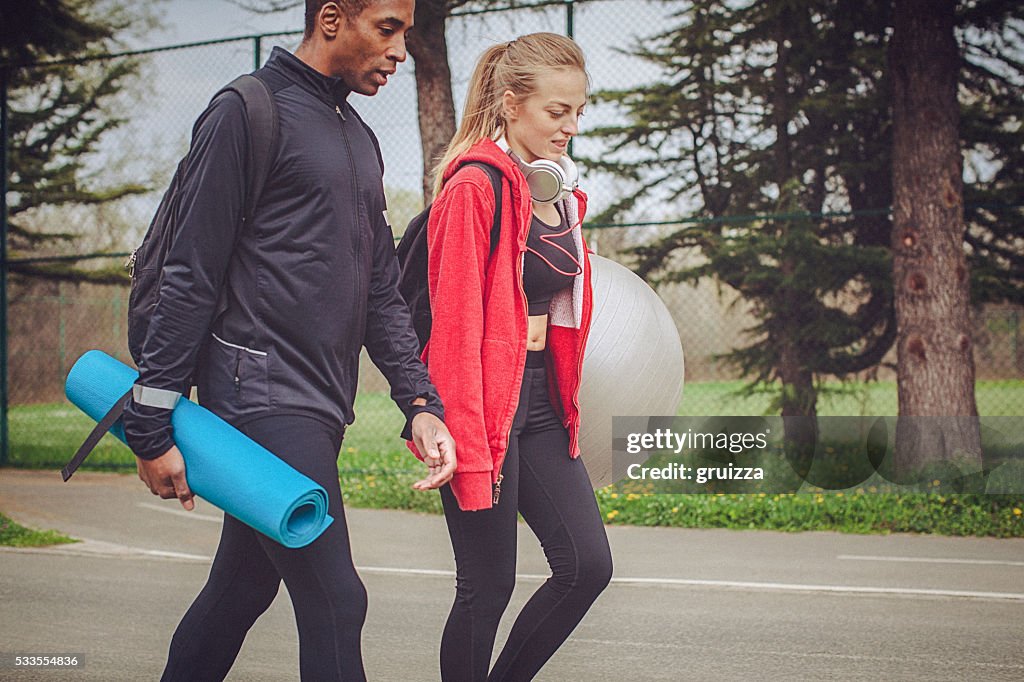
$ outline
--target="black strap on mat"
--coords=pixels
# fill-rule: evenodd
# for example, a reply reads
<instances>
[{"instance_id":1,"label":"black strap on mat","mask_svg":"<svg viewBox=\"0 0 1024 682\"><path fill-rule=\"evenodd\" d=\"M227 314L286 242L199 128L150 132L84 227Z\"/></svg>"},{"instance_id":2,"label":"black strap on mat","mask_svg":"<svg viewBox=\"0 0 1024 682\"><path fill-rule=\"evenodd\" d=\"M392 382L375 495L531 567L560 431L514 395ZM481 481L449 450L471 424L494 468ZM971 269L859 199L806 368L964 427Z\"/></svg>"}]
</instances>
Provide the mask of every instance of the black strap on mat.
<instances>
[{"instance_id":1,"label":"black strap on mat","mask_svg":"<svg viewBox=\"0 0 1024 682\"><path fill-rule=\"evenodd\" d=\"M114 405L96 426L89 435L66 466L61 471L63 480L67 482L103 437L122 415L127 401L133 392L130 388L123 396L116 401Z\"/></svg>"}]
</instances>

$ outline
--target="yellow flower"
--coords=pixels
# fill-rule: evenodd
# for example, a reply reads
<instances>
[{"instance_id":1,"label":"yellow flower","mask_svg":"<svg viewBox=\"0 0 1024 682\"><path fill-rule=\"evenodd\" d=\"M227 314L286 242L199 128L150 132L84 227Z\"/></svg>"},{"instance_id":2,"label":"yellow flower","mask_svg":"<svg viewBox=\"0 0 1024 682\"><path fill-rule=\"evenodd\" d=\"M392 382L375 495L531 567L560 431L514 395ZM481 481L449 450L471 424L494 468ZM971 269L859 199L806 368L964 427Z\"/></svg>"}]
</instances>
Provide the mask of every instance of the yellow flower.
<instances>
[{"instance_id":1,"label":"yellow flower","mask_svg":"<svg viewBox=\"0 0 1024 682\"><path fill-rule=\"evenodd\" d=\"M619 494L617 493L613 493L609 496L613 499L617 499L619 496Z\"/></svg>"},{"instance_id":2,"label":"yellow flower","mask_svg":"<svg viewBox=\"0 0 1024 682\"><path fill-rule=\"evenodd\" d=\"M640 498L639 494L630 493L627 497L626 499L630 501L636 500Z\"/></svg>"},{"instance_id":3,"label":"yellow flower","mask_svg":"<svg viewBox=\"0 0 1024 682\"><path fill-rule=\"evenodd\" d=\"M935 480L933 480L932 484L934 487L938 487L941 484L939 480L937 479Z\"/></svg>"},{"instance_id":4,"label":"yellow flower","mask_svg":"<svg viewBox=\"0 0 1024 682\"><path fill-rule=\"evenodd\" d=\"M1021 508L1016 508L1016 506L1013 510L1013 514L1016 516L1021 516L1023 512Z\"/></svg>"},{"instance_id":5,"label":"yellow flower","mask_svg":"<svg viewBox=\"0 0 1024 682\"><path fill-rule=\"evenodd\" d=\"M679 509L678 507L673 507L671 511L673 512L671 513L676 513L680 510ZM1021 511L1018 509L1016 511L1018 513Z\"/></svg>"},{"instance_id":6,"label":"yellow flower","mask_svg":"<svg viewBox=\"0 0 1024 682\"><path fill-rule=\"evenodd\" d=\"M606 516L607 520L612 520L619 514L619 510L611 510Z\"/></svg>"}]
</instances>

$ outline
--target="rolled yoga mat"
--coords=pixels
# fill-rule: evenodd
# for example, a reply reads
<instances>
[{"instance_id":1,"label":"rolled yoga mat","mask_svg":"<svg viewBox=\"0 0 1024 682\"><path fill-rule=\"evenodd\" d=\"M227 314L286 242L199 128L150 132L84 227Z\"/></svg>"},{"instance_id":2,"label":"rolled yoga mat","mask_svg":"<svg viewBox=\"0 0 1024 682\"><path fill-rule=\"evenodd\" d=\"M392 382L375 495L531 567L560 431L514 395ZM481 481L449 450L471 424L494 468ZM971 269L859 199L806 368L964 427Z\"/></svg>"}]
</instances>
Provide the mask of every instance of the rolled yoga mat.
<instances>
[{"instance_id":1,"label":"rolled yoga mat","mask_svg":"<svg viewBox=\"0 0 1024 682\"><path fill-rule=\"evenodd\" d=\"M182 398L174 409L171 420L175 441L185 461L187 481L193 492L260 532L289 548L303 547L316 539L334 520L327 514L328 502L327 493L319 484L294 469L272 453L202 406ZM66 381L65 393L70 401L98 422L133 385L138 376L138 372L102 351L92 350L84 354L73 366ZM125 438L122 424L119 420L109 431L123 442Z\"/></svg>"}]
</instances>

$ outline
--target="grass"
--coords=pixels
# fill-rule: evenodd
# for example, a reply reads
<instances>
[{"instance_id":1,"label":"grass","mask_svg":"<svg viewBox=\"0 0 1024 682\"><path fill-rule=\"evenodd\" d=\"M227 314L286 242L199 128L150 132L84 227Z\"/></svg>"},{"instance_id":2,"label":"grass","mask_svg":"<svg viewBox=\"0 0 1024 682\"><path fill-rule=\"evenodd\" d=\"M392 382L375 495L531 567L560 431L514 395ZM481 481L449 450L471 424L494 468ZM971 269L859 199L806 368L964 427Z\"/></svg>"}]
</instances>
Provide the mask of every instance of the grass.
<instances>
[{"instance_id":1,"label":"grass","mask_svg":"<svg viewBox=\"0 0 1024 682\"><path fill-rule=\"evenodd\" d=\"M723 416L762 415L769 412L770 396L763 394L748 396L736 395L744 383L733 381L692 383L685 385L683 399L679 412L679 416L694 416L715 415ZM818 413L822 416L893 416L899 414L896 382L873 382L860 384L831 384L827 393L818 397ZM979 414L983 416L1013 416L1024 415L1024 381L1019 380L977 381L976 392Z\"/></svg>"},{"instance_id":2,"label":"grass","mask_svg":"<svg viewBox=\"0 0 1024 682\"><path fill-rule=\"evenodd\" d=\"M75 540L59 532L50 530L44 531L35 530L23 527L4 515L0 513L0 545L18 547L35 547L76 542Z\"/></svg>"},{"instance_id":3,"label":"grass","mask_svg":"<svg viewBox=\"0 0 1024 682\"><path fill-rule=\"evenodd\" d=\"M1023 502L1020 497L990 495L884 494L854 493L765 495L649 495L623 494L604 489L598 492L598 500L607 523L619 524L791 531L828 530L852 533L886 533L903 532L961 536L1024 537Z\"/></svg>"},{"instance_id":4,"label":"grass","mask_svg":"<svg viewBox=\"0 0 1024 682\"><path fill-rule=\"evenodd\" d=\"M1014 496L925 493L877 494L852 491L845 493L785 495L726 494L722 495L630 494L608 488L597 492L601 512L608 523L683 527L756 528L792 531L827 530L860 533L914 532L1024 538L1024 499ZM414 491L409 486L425 472L399 438L403 418L384 393L362 393L356 402L357 422L348 430L339 460L339 472L346 504L359 507L405 509L431 513L442 512L438 494ZM10 409L12 466L60 469L92 427L91 420L71 405L24 405ZM764 414L770 402L766 395L736 396L740 382L713 382L687 385L680 416ZM896 384L881 382L849 387L821 399L819 406L821 416L864 415L890 415L896 412ZM980 413L987 416L1024 414L1024 381L979 382L976 390ZM134 469L134 458L124 445L107 435L84 467L94 469Z\"/></svg>"}]
</instances>

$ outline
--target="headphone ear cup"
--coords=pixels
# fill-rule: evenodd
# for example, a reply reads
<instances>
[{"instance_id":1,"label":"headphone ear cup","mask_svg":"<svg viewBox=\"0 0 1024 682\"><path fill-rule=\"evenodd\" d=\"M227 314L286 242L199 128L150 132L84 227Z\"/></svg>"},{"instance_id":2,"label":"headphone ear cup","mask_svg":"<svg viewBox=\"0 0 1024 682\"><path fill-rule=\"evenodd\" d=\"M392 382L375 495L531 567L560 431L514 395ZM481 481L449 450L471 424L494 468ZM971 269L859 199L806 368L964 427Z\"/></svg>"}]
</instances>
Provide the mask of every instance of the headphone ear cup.
<instances>
[{"instance_id":1,"label":"headphone ear cup","mask_svg":"<svg viewBox=\"0 0 1024 682\"><path fill-rule=\"evenodd\" d=\"M533 199L541 203L552 203L561 197L566 181L566 174L561 164L545 159L538 159L532 163L520 165L524 173Z\"/></svg>"},{"instance_id":2,"label":"headphone ear cup","mask_svg":"<svg viewBox=\"0 0 1024 682\"><path fill-rule=\"evenodd\" d=\"M559 165L563 171L565 180L564 184L570 191L578 186L579 182L579 171L577 165L568 155L564 155L559 158Z\"/></svg>"}]
</instances>

